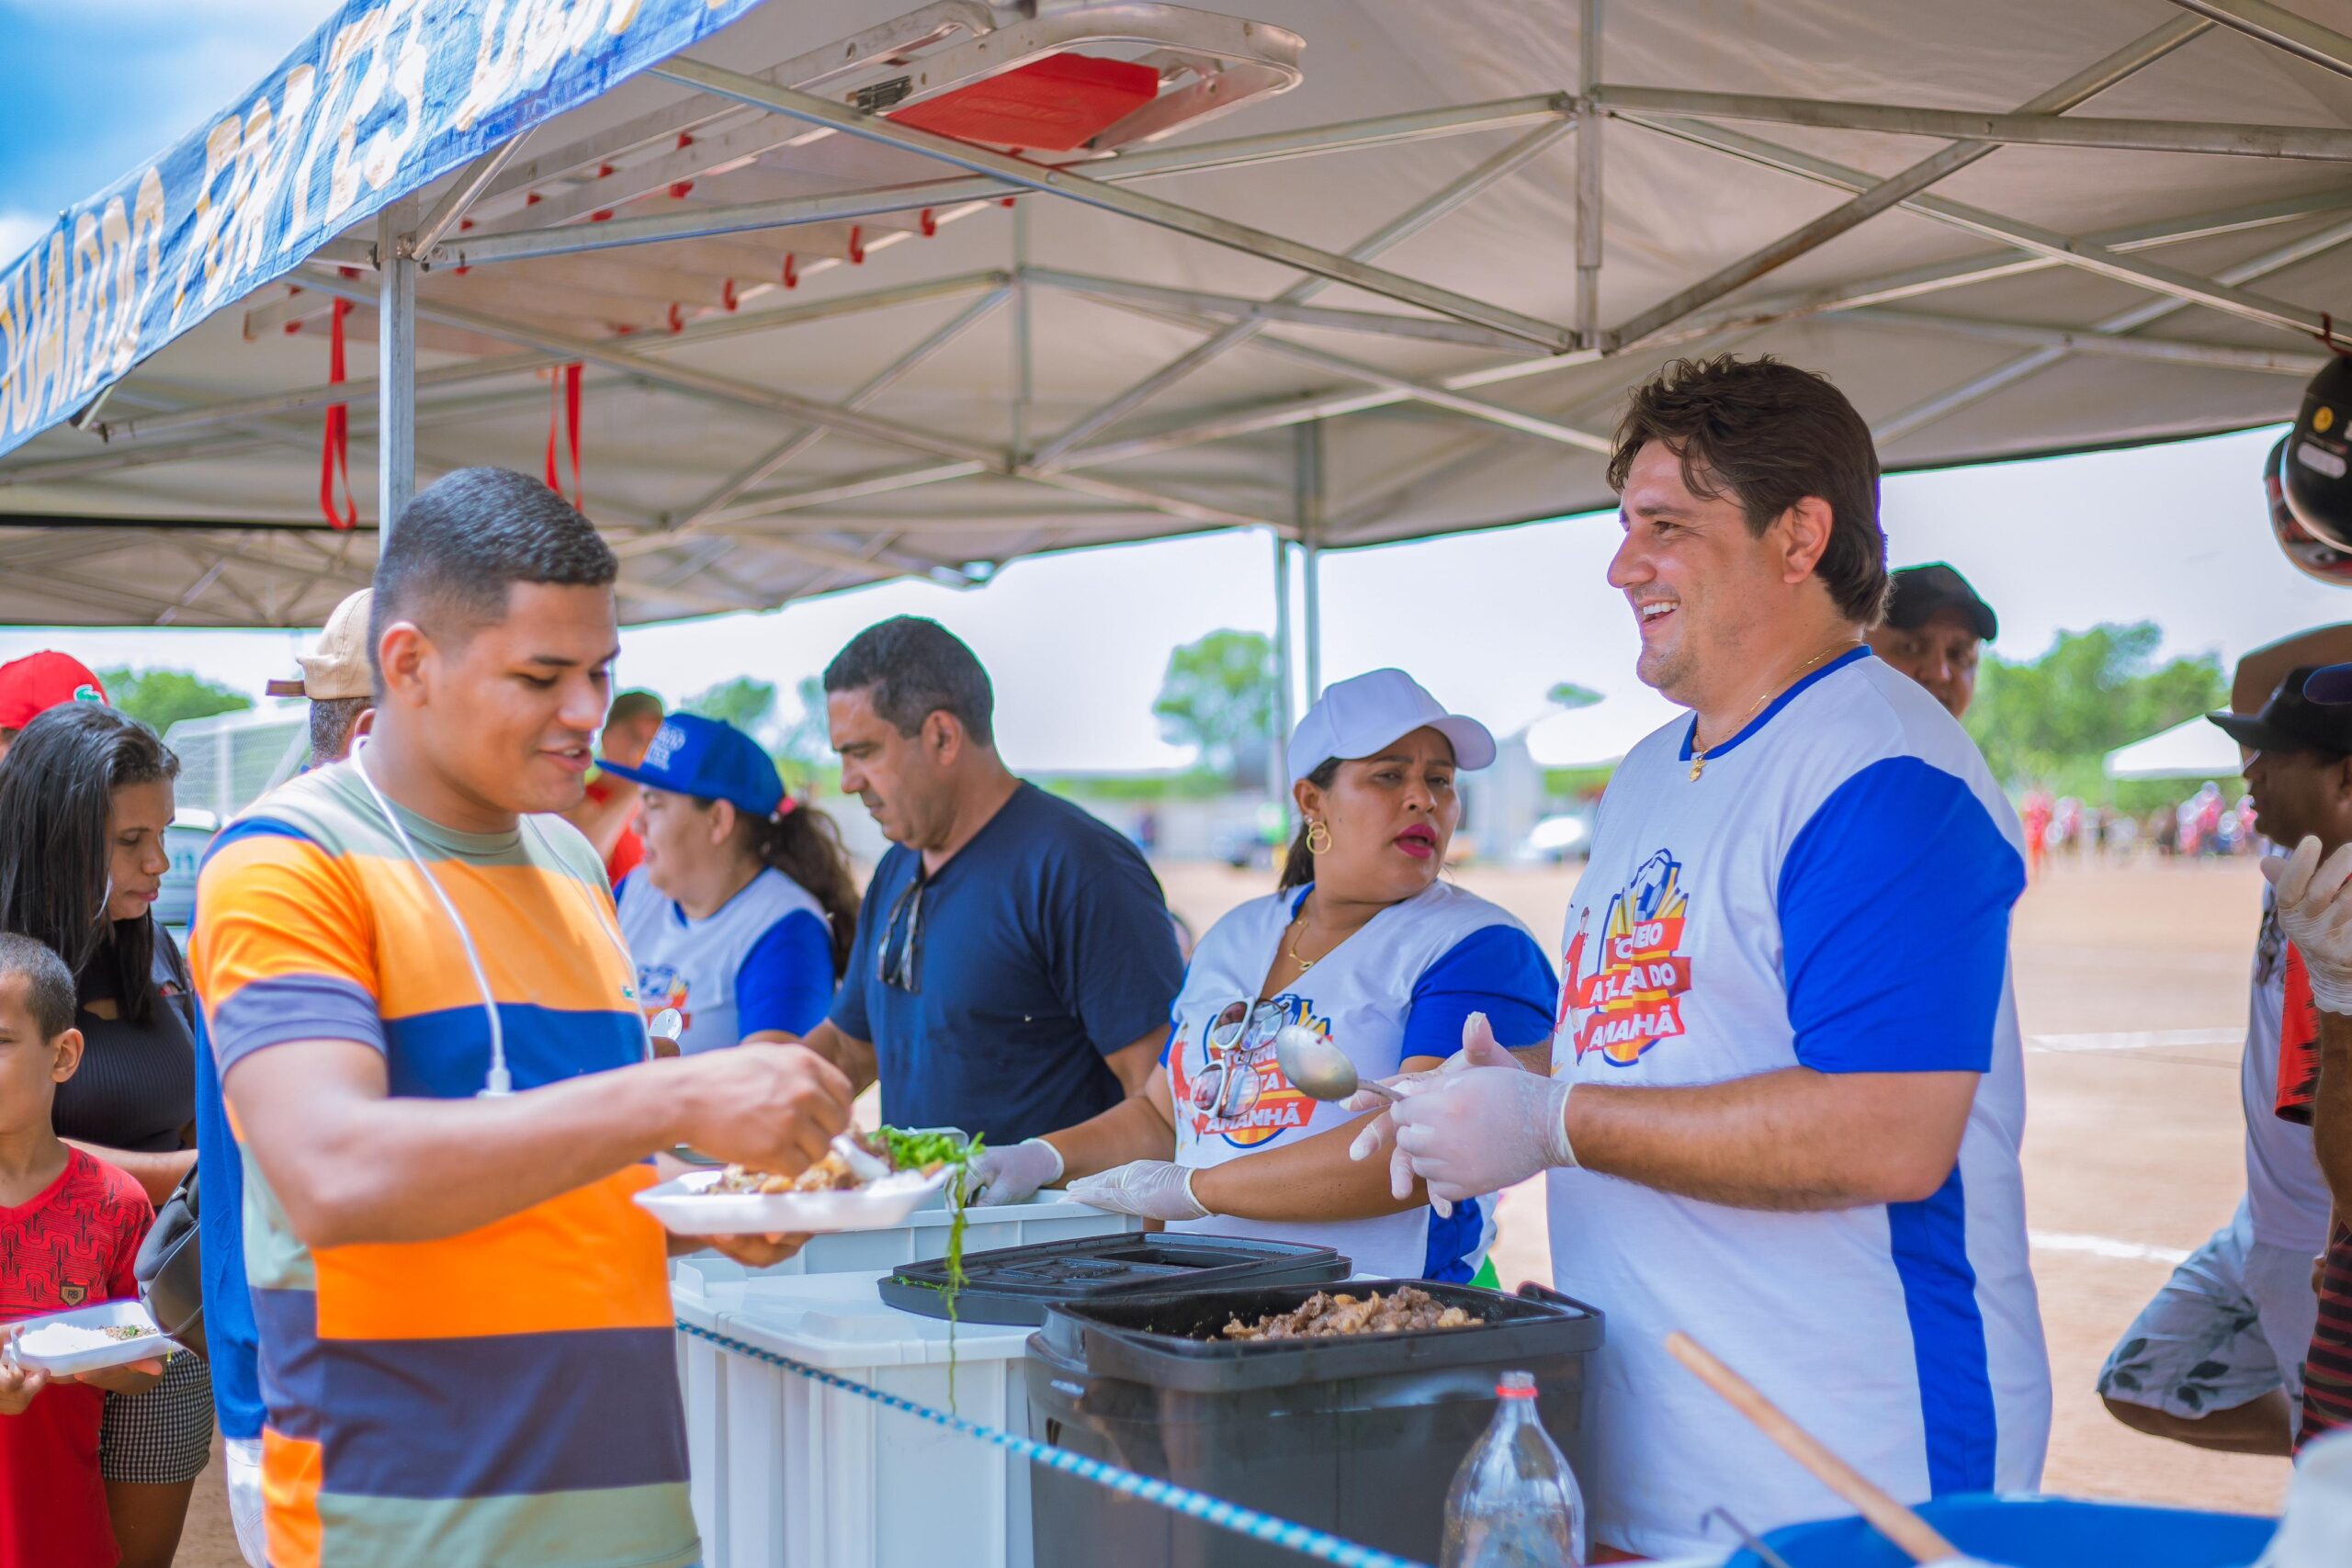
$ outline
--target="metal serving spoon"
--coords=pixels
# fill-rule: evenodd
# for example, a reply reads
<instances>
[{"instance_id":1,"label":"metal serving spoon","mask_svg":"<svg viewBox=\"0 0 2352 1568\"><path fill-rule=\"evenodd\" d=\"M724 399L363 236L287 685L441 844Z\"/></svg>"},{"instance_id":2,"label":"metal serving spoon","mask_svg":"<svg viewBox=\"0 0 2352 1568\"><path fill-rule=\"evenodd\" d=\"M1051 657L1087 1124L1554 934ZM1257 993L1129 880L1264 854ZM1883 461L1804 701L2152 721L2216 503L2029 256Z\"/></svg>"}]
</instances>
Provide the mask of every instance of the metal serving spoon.
<instances>
[{"instance_id":1,"label":"metal serving spoon","mask_svg":"<svg viewBox=\"0 0 2352 1568\"><path fill-rule=\"evenodd\" d=\"M1290 1085L1318 1101L1340 1101L1363 1089L1395 1103L1402 1098L1381 1083L1361 1079L1354 1065L1345 1053L1317 1032L1292 1023L1278 1030L1274 1041L1276 1059Z\"/></svg>"}]
</instances>

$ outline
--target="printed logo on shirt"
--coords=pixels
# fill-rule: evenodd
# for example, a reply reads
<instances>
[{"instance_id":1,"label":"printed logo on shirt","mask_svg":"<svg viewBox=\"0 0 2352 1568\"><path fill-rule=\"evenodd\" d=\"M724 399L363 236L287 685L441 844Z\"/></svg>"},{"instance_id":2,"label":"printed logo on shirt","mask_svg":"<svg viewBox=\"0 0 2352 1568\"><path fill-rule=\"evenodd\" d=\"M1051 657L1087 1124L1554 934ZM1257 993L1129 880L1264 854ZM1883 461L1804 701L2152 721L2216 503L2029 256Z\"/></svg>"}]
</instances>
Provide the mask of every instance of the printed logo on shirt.
<instances>
[{"instance_id":1,"label":"printed logo on shirt","mask_svg":"<svg viewBox=\"0 0 2352 1568\"><path fill-rule=\"evenodd\" d=\"M1195 1142L1217 1135L1235 1147L1251 1148L1309 1124L1316 1103L1286 1081L1274 1053L1274 1037L1280 1028L1295 1023L1329 1038L1329 1021L1314 1013L1309 999L1287 993L1261 1005L1236 1002L1206 1021L1200 1061L1194 1062L1192 1027L1188 1022L1170 1054L1172 1100L1189 1119Z\"/></svg>"},{"instance_id":2,"label":"printed logo on shirt","mask_svg":"<svg viewBox=\"0 0 2352 1568\"><path fill-rule=\"evenodd\" d=\"M691 1027L691 1010L688 1004L689 989L685 977L673 964L639 964L636 999L649 1021L669 1007L679 1010L686 1027Z\"/></svg>"},{"instance_id":3,"label":"printed logo on shirt","mask_svg":"<svg viewBox=\"0 0 2352 1568\"><path fill-rule=\"evenodd\" d=\"M78 1283L61 1284L59 1295L64 1305L69 1308L82 1306L88 1297L88 1289L85 1285Z\"/></svg>"},{"instance_id":4,"label":"printed logo on shirt","mask_svg":"<svg viewBox=\"0 0 2352 1568\"><path fill-rule=\"evenodd\" d=\"M1681 865L1664 849L1641 863L1623 889L1611 897L1590 969L1587 971L1589 906L1562 959L1566 980L1558 1028L1564 1033L1574 1024L1577 1059L1597 1050L1611 1066L1630 1066L1661 1041L1684 1033L1680 998L1691 985L1691 963L1681 952L1688 901L1679 886Z\"/></svg>"}]
</instances>

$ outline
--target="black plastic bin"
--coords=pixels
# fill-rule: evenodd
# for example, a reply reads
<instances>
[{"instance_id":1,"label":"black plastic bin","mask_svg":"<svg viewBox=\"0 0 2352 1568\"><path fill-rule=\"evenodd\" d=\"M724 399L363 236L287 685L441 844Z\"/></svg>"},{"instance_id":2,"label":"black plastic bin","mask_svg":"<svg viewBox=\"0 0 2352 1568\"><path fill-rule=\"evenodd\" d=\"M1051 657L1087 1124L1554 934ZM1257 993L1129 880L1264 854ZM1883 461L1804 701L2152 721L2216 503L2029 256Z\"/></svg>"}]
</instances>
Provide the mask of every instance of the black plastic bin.
<instances>
[{"instance_id":1,"label":"black plastic bin","mask_svg":"<svg viewBox=\"0 0 2352 1568\"><path fill-rule=\"evenodd\" d=\"M983 1251L964 1258L966 1283L956 1298L956 1316L965 1322L1035 1326L1044 1323L1048 1306L1103 1302L1193 1290L1300 1284L1310 1286L1346 1279L1352 1262L1329 1247L1192 1233L1106 1235ZM946 1318L946 1260L932 1259L904 1265L877 1283L883 1301L902 1310L937 1318Z\"/></svg>"},{"instance_id":2,"label":"black plastic bin","mask_svg":"<svg viewBox=\"0 0 2352 1568\"><path fill-rule=\"evenodd\" d=\"M1328 1288L1355 1295L1411 1285L1485 1318L1481 1327L1316 1339L1231 1342L1216 1337L1227 1321L1296 1309L1316 1288L1290 1286L1198 1292L1055 1308L1030 1344L1025 1371L1035 1434L1071 1450L1421 1562L1439 1561L1445 1495L1455 1470L1492 1419L1499 1374L1517 1368L1535 1374L1542 1423L1565 1448L1581 1423L1587 1359L1603 1341L1600 1311L1531 1283L1515 1295L1428 1281L1356 1280ZM1031 1467L1036 1568L1295 1568L1299 1556L1043 1467Z\"/></svg>"}]
</instances>

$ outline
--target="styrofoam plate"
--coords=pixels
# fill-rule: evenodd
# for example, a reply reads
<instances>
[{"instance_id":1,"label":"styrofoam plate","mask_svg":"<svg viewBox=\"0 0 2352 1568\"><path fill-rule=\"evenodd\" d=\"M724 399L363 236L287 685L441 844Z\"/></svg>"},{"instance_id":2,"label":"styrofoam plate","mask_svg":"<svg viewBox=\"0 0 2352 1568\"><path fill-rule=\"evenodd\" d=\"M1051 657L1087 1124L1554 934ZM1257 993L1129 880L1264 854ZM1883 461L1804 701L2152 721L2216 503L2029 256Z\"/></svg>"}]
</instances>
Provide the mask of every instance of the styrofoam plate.
<instances>
[{"instance_id":1,"label":"styrofoam plate","mask_svg":"<svg viewBox=\"0 0 2352 1568\"><path fill-rule=\"evenodd\" d=\"M158 1331L158 1325L141 1301L127 1299L20 1320L10 1327L17 1331L8 1349L19 1365L44 1370L53 1378L74 1377L93 1371L163 1358L186 1348ZM85 1348L64 1348L56 1342L66 1337L47 1331L59 1328L96 1331L117 1326L137 1326L148 1331L138 1337L107 1342Z\"/></svg>"},{"instance_id":2,"label":"styrofoam plate","mask_svg":"<svg viewBox=\"0 0 2352 1568\"><path fill-rule=\"evenodd\" d=\"M943 1192L955 1172L951 1166L926 1176L911 1171L893 1174L850 1191L758 1194L711 1191L724 1174L719 1169L695 1170L637 1193L634 1199L673 1234L690 1235L821 1234L888 1228L903 1223L914 1211Z\"/></svg>"}]
</instances>

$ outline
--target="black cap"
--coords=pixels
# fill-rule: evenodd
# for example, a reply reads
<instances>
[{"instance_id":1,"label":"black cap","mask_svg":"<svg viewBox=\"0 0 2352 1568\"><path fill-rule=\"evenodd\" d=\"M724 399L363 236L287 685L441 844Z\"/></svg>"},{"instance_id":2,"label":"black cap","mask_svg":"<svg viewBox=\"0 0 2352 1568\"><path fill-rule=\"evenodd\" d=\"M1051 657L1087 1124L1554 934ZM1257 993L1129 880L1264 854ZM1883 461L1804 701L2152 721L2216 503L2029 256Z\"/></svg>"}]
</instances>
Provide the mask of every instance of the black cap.
<instances>
[{"instance_id":1,"label":"black cap","mask_svg":"<svg viewBox=\"0 0 2352 1568\"><path fill-rule=\"evenodd\" d=\"M2352 706L2312 700L2305 684L2319 668L2303 665L2290 671L2257 716L2218 711L2206 716L2243 746L2255 750L2317 750L2352 756Z\"/></svg>"},{"instance_id":2,"label":"black cap","mask_svg":"<svg viewBox=\"0 0 2352 1568\"><path fill-rule=\"evenodd\" d=\"M1975 592L1965 578L1947 563L1936 562L1894 571L1885 617L1886 623L1899 630L1914 630L1939 611L1948 608L1959 608L1981 638L1989 642L1997 637L1997 620L1994 611Z\"/></svg>"},{"instance_id":3,"label":"black cap","mask_svg":"<svg viewBox=\"0 0 2352 1568\"><path fill-rule=\"evenodd\" d=\"M2301 684L2302 694L2312 702L2327 705L2352 705L2352 664L2336 664L2318 668L2308 674Z\"/></svg>"}]
</instances>

